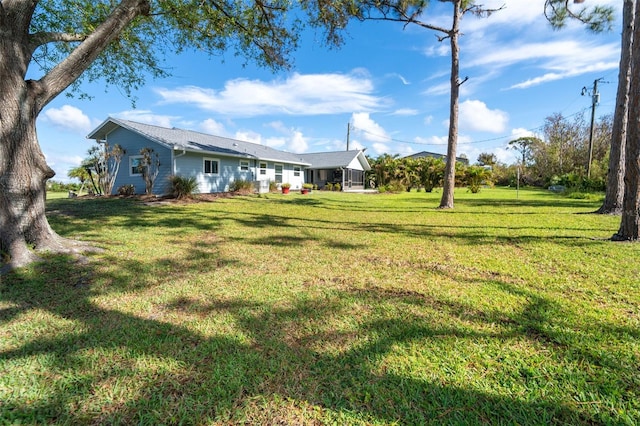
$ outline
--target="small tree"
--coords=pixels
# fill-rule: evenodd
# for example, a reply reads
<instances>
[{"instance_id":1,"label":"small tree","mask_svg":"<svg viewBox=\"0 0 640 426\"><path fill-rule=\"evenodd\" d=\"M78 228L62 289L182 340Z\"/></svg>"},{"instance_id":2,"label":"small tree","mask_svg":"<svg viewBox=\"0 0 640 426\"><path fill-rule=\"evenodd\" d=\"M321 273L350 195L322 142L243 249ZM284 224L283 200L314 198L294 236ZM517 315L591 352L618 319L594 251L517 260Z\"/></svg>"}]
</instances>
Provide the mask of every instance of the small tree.
<instances>
[{"instance_id":1,"label":"small tree","mask_svg":"<svg viewBox=\"0 0 640 426\"><path fill-rule=\"evenodd\" d=\"M481 186L484 184L490 184L491 182L492 173L491 170L483 166L470 166L465 168L465 182L469 189L472 193L476 193L480 192Z\"/></svg>"},{"instance_id":2,"label":"small tree","mask_svg":"<svg viewBox=\"0 0 640 426\"><path fill-rule=\"evenodd\" d=\"M482 152L484 153L479 154L477 161L478 164L482 166L493 166L497 164L497 158L495 154L491 153L486 153Z\"/></svg>"},{"instance_id":3,"label":"small tree","mask_svg":"<svg viewBox=\"0 0 640 426\"><path fill-rule=\"evenodd\" d=\"M82 165L77 167L73 168L68 171L67 176L70 178L74 178L79 180L81 184L80 190L81 192L84 188L85 184L90 178L89 172L88 172Z\"/></svg>"},{"instance_id":4,"label":"small tree","mask_svg":"<svg viewBox=\"0 0 640 426\"><path fill-rule=\"evenodd\" d=\"M138 166L140 172L145 183L145 193L148 195L152 194L154 184L158 174L160 165L159 154L155 152L152 148L145 147L140 150L142 158Z\"/></svg>"},{"instance_id":5,"label":"small tree","mask_svg":"<svg viewBox=\"0 0 640 426\"><path fill-rule=\"evenodd\" d=\"M420 162L421 166L420 171L420 181L426 192L432 192L435 187L441 186L445 171L445 163L442 159L438 159L431 157L423 157Z\"/></svg>"},{"instance_id":6,"label":"small tree","mask_svg":"<svg viewBox=\"0 0 640 426\"><path fill-rule=\"evenodd\" d=\"M520 153L521 157L522 166L525 167L529 162L531 158L532 148L537 144L541 142L538 138L532 137L523 137L516 139L509 142L509 147L516 150Z\"/></svg>"},{"instance_id":7,"label":"small tree","mask_svg":"<svg viewBox=\"0 0 640 426\"><path fill-rule=\"evenodd\" d=\"M111 194L114 186L116 177L120 166L121 161L126 152L121 146L117 144L112 146L105 142L102 146L93 146L88 151L88 156L83 162L83 166L87 172L96 193L97 194Z\"/></svg>"}]
</instances>

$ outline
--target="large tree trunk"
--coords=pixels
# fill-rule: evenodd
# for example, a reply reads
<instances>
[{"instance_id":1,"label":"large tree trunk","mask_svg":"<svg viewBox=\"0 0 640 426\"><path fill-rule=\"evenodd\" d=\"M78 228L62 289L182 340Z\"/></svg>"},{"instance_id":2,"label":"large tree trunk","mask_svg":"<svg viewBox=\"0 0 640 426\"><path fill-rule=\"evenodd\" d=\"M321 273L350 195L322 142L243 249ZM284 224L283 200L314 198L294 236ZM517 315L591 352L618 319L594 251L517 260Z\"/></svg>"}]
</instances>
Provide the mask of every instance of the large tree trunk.
<instances>
[{"instance_id":1,"label":"large tree trunk","mask_svg":"<svg viewBox=\"0 0 640 426\"><path fill-rule=\"evenodd\" d=\"M47 165L37 139L35 124L37 116L46 104L68 87L78 78L107 46L135 17L149 12L149 0L123 0L114 9L107 19L89 35L47 33L33 34L29 32L32 15L37 5L36 1L0 2L0 253L9 260L0 272L23 266L39 258L30 250L31 246L37 251L74 252L81 248L89 248L74 241L63 239L52 230L45 215L46 181L55 175ZM34 51L40 46L60 39L60 37L81 42L69 55L38 81L24 79Z\"/></svg>"},{"instance_id":2,"label":"large tree trunk","mask_svg":"<svg viewBox=\"0 0 640 426\"><path fill-rule=\"evenodd\" d=\"M605 200L597 213L604 214L621 214L623 206L625 166L625 143L627 135L629 90L631 75L631 60L633 45L633 26L636 0L625 0L623 7L623 27L621 49L621 56L619 69L617 95L612 134Z\"/></svg>"},{"instance_id":3,"label":"large tree trunk","mask_svg":"<svg viewBox=\"0 0 640 426\"><path fill-rule=\"evenodd\" d=\"M51 229L45 215L46 181L55 175L53 170L48 167L38 144L35 127L35 119L32 114L31 102L23 96L11 101L6 99L6 94L15 92L6 90L5 84L0 83L0 168L0 250L9 256L10 262L6 267L11 268L23 266L38 258L30 249L30 245L37 250L70 251L75 244L71 242L67 243ZM23 99L19 106L16 99Z\"/></svg>"},{"instance_id":4,"label":"large tree trunk","mask_svg":"<svg viewBox=\"0 0 640 426\"><path fill-rule=\"evenodd\" d=\"M637 241L640 234L640 52L632 51L631 68L631 79L629 95L629 112L625 156L624 197L620 228L613 238L614 240L629 241ZM634 14L633 40L640 40L640 7L636 7Z\"/></svg>"},{"instance_id":5,"label":"large tree trunk","mask_svg":"<svg viewBox=\"0 0 640 426\"><path fill-rule=\"evenodd\" d=\"M450 114L447 155L443 185L443 192L439 208L444 209L454 208L455 171L458 130L458 114L459 92L460 83L459 78L459 47L458 43L459 31L459 24L461 17L461 0L455 0L452 2L454 7L452 28L449 34L451 49L451 69L450 82L451 86L450 95Z\"/></svg>"}]
</instances>

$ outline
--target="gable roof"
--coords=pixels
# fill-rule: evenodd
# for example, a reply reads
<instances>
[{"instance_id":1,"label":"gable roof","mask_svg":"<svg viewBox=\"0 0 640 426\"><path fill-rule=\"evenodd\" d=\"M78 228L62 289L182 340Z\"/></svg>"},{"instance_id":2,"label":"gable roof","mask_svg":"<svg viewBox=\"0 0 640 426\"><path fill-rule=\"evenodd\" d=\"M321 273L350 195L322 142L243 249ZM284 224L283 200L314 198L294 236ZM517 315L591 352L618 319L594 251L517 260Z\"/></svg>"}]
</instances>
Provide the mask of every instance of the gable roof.
<instances>
[{"instance_id":1,"label":"gable roof","mask_svg":"<svg viewBox=\"0 0 640 426\"><path fill-rule=\"evenodd\" d=\"M422 151L405 157L403 158L413 158L418 159L416 158L430 157L438 159L442 159L446 160L446 155L442 154L434 153L426 151ZM465 157L456 157L456 161L461 163L468 164L469 160Z\"/></svg>"},{"instance_id":2,"label":"gable roof","mask_svg":"<svg viewBox=\"0 0 640 426\"><path fill-rule=\"evenodd\" d=\"M371 168L362 150L351 150L349 151L345 151L325 152L301 154L300 155L304 160L311 164L311 169L327 169L348 168L369 171Z\"/></svg>"},{"instance_id":3,"label":"gable roof","mask_svg":"<svg viewBox=\"0 0 640 426\"><path fill-rule=\"evenodd\" d=\"M278 150L264 145L217 136L176 128L168 128L109 117L86 137L90 139L107 140L108 134L120 127L139 134L167 148L177 150L183 150L191 152L217 154L227 156L296 164L308 166L309 164L301 155Z\"/></svg>"}]
</instances>

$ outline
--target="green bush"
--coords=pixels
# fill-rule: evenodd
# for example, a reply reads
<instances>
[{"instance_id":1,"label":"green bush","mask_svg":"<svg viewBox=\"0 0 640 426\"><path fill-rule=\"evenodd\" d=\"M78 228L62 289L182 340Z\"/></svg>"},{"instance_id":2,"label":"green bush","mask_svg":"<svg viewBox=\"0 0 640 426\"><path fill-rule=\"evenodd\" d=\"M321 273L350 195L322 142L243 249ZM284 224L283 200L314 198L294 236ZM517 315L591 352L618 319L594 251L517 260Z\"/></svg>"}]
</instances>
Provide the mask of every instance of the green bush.
<instances>
[{"instance_id":1,"label":"green bush","mask_svg":"<svg viewBox=\"0 0 640 426\"><path fill-rule=\"evenodd\" d=\"M401 181L397 180L392 180L386 187L387 192L392 192L397 193L406 192L407 188Z\"/></svg>"},{"instance_id":2,"label":"green bush","mask_svg":"<svg viewBox=\"0 0 640 426\"><path fill-rule=\"evenodd\" d=\"M254 190L254 186L252 181L241 179L240 179L231 183L229 189L232 192L248 193L252 193Z\"/></svg>"},{"instance_id":3,"label":"green bush","mask_svg":"<svg viewBox=\"0 0 640 426\"><path fill-rule=\"evenodd\" d=\"M271 181L269 181L269 190L270 192L274 192L278 191L278 186L277 182Z\"/></svg>"},{"instance_id":4,"label":"green bush","mask_svg":"<svg viewBox=\"0 0 640 426\"><path fill-rule=\"evenodd\" d=\"M333 184L328 182L327 182L324 187L324 189L328 191L332 191L333 189Z\"/></svg>"},{"instance_id":5,"label":"green bush","mask_svg":"<svg viewBox=\"0 0 640 426\"><path fill-rule=\"evenodd\" d=\"M179 199L186 198L191 196L196 193L198 188L198 184L196 178L194 177L170 176L171 190L171 195Z\"/></svg>"},{"instance_id":6,"label":"green bush","mask_svg":"<svg viewBox=\"0 0 640 426\"><path fill-rule=\"evenodd\" d=\"M337 183L333 184L333 191L341 191L341 187L340 183Z\"/></svg>"},{"instance_id":7,"label":"green bush","mask_svg":"<svg viewBox=\"0 0 640 426\"><path fill-rule=\"evenodd\" d=\"M120 186L117 190L118 195L125 196L131 196L135 194L135 189L134 185L130 184L126 185L124 185Z\"/></svg>"}]
</instances>

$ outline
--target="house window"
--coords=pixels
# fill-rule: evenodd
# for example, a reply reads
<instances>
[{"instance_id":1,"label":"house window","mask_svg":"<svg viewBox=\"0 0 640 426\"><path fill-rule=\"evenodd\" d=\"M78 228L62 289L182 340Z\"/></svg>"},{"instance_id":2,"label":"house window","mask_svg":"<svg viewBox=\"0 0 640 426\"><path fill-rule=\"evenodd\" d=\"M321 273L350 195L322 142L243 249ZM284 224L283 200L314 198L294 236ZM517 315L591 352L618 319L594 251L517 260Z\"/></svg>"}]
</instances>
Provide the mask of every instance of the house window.
<instances>
[{"instance_id":1,"label":"house window","mask_svg":"<svg viewBox=\"0 0 640 426\"><path fill-rule=\"evenodd\" d=\"M143 160L143 156L141 155L137 155L133 156L129 156L129 166L130 176L141 176L142 174L142 167L141 165Z\"/></svg>"},{"instance_id":2,"label":"house window","mask_svg":"<svg viewBox=\"0 0 640 426\"><path fill-rule=\"evenodd\" d=\"M259 165L260 171L260 175L266 175L267 173L267 163L265 162L260 162Z\"/></svg>"},{"instance_id":3,"label":"house window","mask_svg":"<svg viewBox=\"0 0 640 426\"><path fill-rule=\"evenodd\" d=\"M247 160L240 160L240 170L243 171L248 171L249 169L249 161Z\"/></svg>"},{"instance_id":4,"label":"house window","mask_svg":"<svg viewBox=\"0 0 640 426\"><path fill-rule=\"evenodd\" d=\"M219 161L214 159L205 158L203 161L204 165L204 173L206 174L210 174L217 175L219 172Z\"/></svg>"},{"instance_id":5,"label":"house window","mask_svg":"<svg viewBox=\"0 0 640 426\"><path fill-rule=\"evenodd\" d=\"M282 183L283 181L283 165L281 164L276 164L274 165L275 169L275 182L278 183Z\"/></svg>"},{"instance_id":6,"label":"house window","mask_svg":"<svg viewBox=\"0 0 640 426\"><path fill-rule=\"evenodd\" d=\"M293 169L293 173L295 177L299 177L301 172L301 167L299 166L294 166Z\"/></svg>"}]
</instances>

